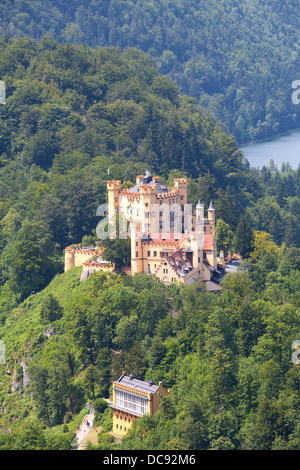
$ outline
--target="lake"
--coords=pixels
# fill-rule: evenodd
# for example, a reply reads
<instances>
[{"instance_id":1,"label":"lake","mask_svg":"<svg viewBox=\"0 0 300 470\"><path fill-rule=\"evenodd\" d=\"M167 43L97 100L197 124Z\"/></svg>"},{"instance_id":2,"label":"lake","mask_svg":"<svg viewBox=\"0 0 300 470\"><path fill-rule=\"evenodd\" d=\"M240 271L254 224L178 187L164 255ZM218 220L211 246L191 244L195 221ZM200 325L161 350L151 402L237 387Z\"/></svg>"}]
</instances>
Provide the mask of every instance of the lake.
<instances>
[{"instance_id":1,"label":"lake","mask_svg":"<svg viewBox=\"0 0 300 470\"><path fill-rule=\"evenodd\" d=\"M240 148L252 167L257 167L261 169L264 165L268 166L271 158L280 171L282 162L290 164L293 169L296 169L300 163L300 128L267 140L257 141L242 145Z\"/></svg>"}]
</instances>

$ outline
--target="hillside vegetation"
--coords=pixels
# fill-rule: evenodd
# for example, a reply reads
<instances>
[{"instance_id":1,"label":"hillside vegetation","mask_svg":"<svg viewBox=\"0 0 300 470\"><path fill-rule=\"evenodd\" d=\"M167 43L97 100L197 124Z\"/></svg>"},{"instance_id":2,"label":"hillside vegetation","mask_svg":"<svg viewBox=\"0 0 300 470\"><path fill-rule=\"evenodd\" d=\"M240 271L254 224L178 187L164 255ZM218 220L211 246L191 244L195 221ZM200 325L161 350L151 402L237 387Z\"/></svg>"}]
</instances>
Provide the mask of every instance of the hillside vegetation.
<instances>
[{"instance_id":1,"label":"hillside vegetation","mask_svg":"<svg viewBox=\"0 0 300 470\"><path fill-rule=\"evenodd\" d=\"M122 49L129 47L136 47L152 55L155 59L160 71L176 80L182 92L195 97L221 120L226 131L232 133L239 142L261 138L300 126L299 107L292 104L292 82L299 78L299 27L298 2L294 0L246 0L242 2L235 0L188 0L158 0L150 2L145 0L91 0L68 2L50 0L46 2L21 0L13 1L4 0L0 7L0 34L15 37L29 36L39 40L45 35L50 35L63 42L84 43L90 46L117 46Z\"/></svg>"},{"instance_id":2,"label":"hillside vegetation","mask_svg":"<svg viewBox=\"0 0 300 470\"><path fill-rule=\"evenodd\" d=\"M176 85L158 73L152 58L132 48L122 52L112 48L91 49L84 46L61 44L50 38L43 39L40 44L31 39L8 40L3 37L0 41L0 75L7 84L7 103L0 106L0 215L1 233L0 276L1 294L0 317L4 318L10 307L47 284L56 273L62 270L62 253L66 246L92 237L99 219L95 216L98 205L106 201L106 179L120 179L125 184L134 184L136 175L148 169L171 186L176 175L189 177L188 195L190 203L194 204L200 199L207 206L212 198L219 221L218 236L219 249L249 252L250 244L237 242L233 247L233 237L227 235L236 232L241 218L245 214L249 231L254 229L269 232L276 243L299 247L300 170L293 171L287 164L280 173L273 165L259 172L249 168L233 137L225 134L220 125L190 98L180 95Z\"/></svg>"},{"instance_id":3,"label":"hillside vegetation","mask_svg":"<svg viewBox=\"0 0 300 470\"><path fill-rule=\"evenodd\" d=\"M102 411L96 420L104 419L105 427L99 435L99 449L158 449L162 450L189 449L299 449L300 368L292 362L292 343L299 337L300 250L265 246L254 261L247 261L242 272L226 276L221 294L207 293L201 284L167 287L151 276L141 275L130 277L125 275L96 273L80 284L80 268L75 268L62 275L57 275L46 289L29 297L9 314L0 335L7 348L7 364L0 367L1 392L0 428L10 429L11 434L0 433L0 448L71 448L74 444L74 423L89 400ZM110 396L112 381L118 379L124 369L129 373L133 371L138 378L162 382L172 393L163 401L161 410L153 418L141 417L120 445L106 432L111 430L109 409L103 412L98 399Z\"/></svg>"},{"instance_id":4,"label":"hillside vegetation","mask_svg":"<svg viewBox=\"0 0 300 470\"><path fill-rule=\"evenodd\" d=\"M180 94L176 85L158 72L153 58L137 50L62 44L49 37L38 42L27 38L13 40L4 36L0 41L0 75L7 85L7 103L0 106L0 338L6 345L7 363L0 366L0 428L12 431L0 433L0 449L74 448L74 431L89 399L100 406L98 420L104 428L99 441L99 448L115 447L106 433L109 428L109 409L103 412L99 399L109 396L111 383L125 369L139 377L163 381L172 394L156 418L143 418L122 444L122 448L207 449L217 448L292 449L299 447L299 368L291 362L291 344L299 338L299 273L300 169L294 171L286 164L279 171L272 163L261 171L249 168L233 137L226 134L218 122L191 98ZM96 274L80 284L80 267L63 274L63 250L69 244L81 242L86 246L95 241L96 207L106 201L106 179L120 179L123 185L133 184L136 176L147 169L171 186L175 176L187 176L189 201L194 204L200 199L207 206L213 198L217 216L217 239L219 249L240 251L246 259L242 272L227 277L220 296L205 292L202 285L166 287L153 277ZM117 257L119 247L112 244L110 254Z\"/></svg>"}]
</instances>

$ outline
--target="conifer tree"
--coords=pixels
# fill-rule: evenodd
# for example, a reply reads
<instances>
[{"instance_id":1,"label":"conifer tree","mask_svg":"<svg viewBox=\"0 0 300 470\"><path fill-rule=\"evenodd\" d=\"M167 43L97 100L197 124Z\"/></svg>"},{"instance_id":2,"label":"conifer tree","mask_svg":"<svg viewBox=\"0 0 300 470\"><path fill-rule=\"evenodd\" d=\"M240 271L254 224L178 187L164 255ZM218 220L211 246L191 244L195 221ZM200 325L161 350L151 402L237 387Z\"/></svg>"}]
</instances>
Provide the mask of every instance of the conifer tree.
<instances>
[{"instance_id":1,"label":"conifer tree","mask_svg":"<svg viewBox=\"0 0 300 470\"><path fill-rule=\"evenodd\" d=\"M234 239L234 250L239 253L245 258L249 257L250 253L252 250L251 246L251 242L253 239L253 231L245 215L240 221L237 228Z\"/></svg>"}]
</instances>

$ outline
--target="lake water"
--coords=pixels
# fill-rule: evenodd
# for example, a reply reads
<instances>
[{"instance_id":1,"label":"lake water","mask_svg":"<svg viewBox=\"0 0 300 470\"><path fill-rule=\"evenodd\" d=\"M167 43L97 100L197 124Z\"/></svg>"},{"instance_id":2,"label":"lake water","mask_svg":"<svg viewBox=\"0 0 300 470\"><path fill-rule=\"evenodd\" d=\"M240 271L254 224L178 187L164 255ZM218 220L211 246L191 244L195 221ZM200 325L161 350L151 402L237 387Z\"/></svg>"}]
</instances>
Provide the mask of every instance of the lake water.
<instances>
[{"instance_id":1,"label":"lake water","mask_svg":"<svg viewBox=\"0 0 300 470\"><path fill-rule=\"evenodd\" d=\"M240 147L251 166L261 168L265 165L268 166L271 158L280 171L282 162L290 164L293 169L296 169L300 163L300 128L267 140L259 141L243 145Z\"/></svg>"}]
</instances>

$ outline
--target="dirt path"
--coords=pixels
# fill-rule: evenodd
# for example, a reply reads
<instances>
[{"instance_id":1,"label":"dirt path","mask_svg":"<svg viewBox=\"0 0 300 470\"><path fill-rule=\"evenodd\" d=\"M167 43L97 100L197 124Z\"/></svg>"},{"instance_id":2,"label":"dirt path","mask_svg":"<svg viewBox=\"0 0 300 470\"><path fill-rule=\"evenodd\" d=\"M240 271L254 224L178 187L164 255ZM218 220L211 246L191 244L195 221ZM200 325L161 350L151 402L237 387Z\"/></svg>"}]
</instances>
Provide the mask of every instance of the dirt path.
<instances>
[{"instance_id":1,"label":"dirt path","mask_svg":"<svg viewBox=\"0 0 300 470\"><path fill-rule=\"evenodd\" d=\"M84 417L84 419L80 426L79 430L77 432L77 436L78 450L83 450L84 448L83 442L88 434L91 430L93 427L94 415L95 414L91 413Z\"/></svg>"}]
</instances>

